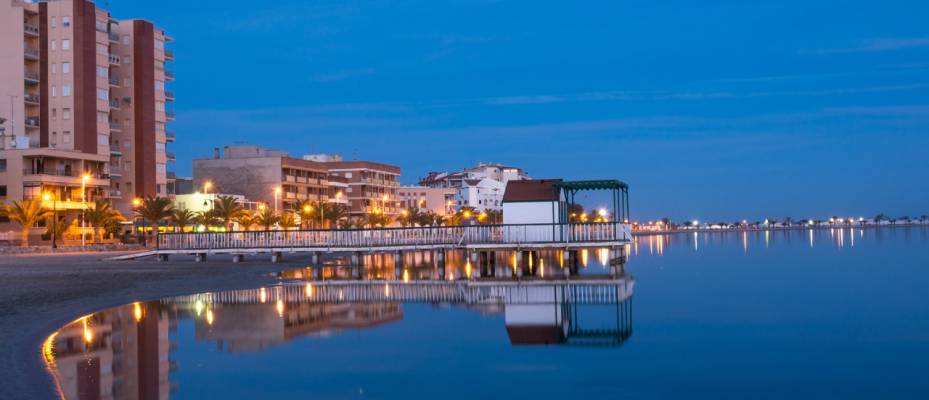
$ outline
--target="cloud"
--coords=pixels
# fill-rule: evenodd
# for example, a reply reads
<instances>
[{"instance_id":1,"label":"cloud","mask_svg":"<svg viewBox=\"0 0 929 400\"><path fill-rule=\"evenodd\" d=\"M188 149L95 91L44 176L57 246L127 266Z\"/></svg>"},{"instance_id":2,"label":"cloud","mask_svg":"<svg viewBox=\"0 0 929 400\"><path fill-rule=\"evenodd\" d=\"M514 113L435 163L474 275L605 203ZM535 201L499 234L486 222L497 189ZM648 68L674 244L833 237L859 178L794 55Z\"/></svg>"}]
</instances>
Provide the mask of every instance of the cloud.
<instances>
[{"instance_id":1,"label":"cloud","mask_svg":"<svg viewBox=\"0 0 929 400\"><path fill-rule=\"evenodd\" d=\"M842 48L832 48L808 50L804 50L799 53L803 54L814 54L821 55L851 53L866 53L891 51L915 48L929 47L929 37L918 37L914 38L880 38L864 40L857 46Z\"/></svg>"}]
</instances>

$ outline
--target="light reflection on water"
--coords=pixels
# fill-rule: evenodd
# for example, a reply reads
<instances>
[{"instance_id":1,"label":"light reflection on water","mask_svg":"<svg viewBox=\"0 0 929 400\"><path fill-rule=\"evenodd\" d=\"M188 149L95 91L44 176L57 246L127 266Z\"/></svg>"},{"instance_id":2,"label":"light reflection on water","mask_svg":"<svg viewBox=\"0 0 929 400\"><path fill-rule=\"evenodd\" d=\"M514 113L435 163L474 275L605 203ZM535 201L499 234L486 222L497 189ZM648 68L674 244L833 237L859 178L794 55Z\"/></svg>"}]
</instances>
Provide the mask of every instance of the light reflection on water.
<instances>
[{"instance_id":1,"label":"light reflection on water","mask_svg":"<svg viewBox=\"0 0 929 400\"><path fill-rule=\"evenodd\" d=\"M919 340L929 329L929 304L924 291L929 281L926 229L864 230L785 230L640 236L626 247L627 269L637 277L634 319L630 275L610 275L611 254L603 249L580 250L574 259L554 250L523 258L520 266L512 252L473 262L463 253L448 252L441 271L434 253L409 253L399 265L391 254L366 257L358 269L347 259L281 272L281 284L249 290L202 294L127 305L77 319L49 337L42 350L64 398L250 398L291 397L466 398L524 394L536 397L641 394L673 398L682 383L693 397L784 397L800 393L815 397L868 398L926 394L922 372L929 370L929 343ZM570 302L556 295L566 267L574 279L623 284L624 295L602 302ZM533 295L477 287L512 283L520 270L524 284L545 288ZM436 301L405 301L429 291ZM416 375L416 387L400 383ZM479 301L492 292L499 301ZM886 370L867 369L867 365L886 365ZM795 382L788 391L781 382Z\"/></svg>"}]
</instances>

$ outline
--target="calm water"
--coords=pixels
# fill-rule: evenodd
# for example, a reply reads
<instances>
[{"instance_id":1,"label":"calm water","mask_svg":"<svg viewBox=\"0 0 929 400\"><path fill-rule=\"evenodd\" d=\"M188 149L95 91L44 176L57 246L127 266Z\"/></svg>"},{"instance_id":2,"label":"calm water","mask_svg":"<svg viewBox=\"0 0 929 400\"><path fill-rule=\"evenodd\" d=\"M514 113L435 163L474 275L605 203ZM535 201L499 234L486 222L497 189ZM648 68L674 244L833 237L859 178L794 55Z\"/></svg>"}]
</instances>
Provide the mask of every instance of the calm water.
<instances>
[{"instance_id":1,"label":"calm water","mask_svg":"<svg viewBox=\"0 0 929 400\"><path fill-rule=\"evenodd\" d=\"M499 283L512 273L512 254L496 254L495 271L465 262L461 254L450 254L443 272L428 254L411 256L402 268L396 268L391 257L368 258L362 271L341 263L284 272L279 285L245 291L209 294L131 304L78 319L48 339L43 349L65 398L497 398L502 397L565 398L598 395L632 398L929 398L929 229L899 229L690 234L638 238L628 249L628 260L610 276L610 252L592 249L576 256L577 278L594 284L567 289L555 283L565 262L559 253L544 254L523 272L534 281L532 289L493 286L447 291L468 276L495 275ZM439 296L470 296L471 301L395 302L413 292ZM480 302L489 293L508 296L504 302ZM362 288L352 279L386 279ZM588 297L583 290L601 290ZM367 302L346 301L367 296Z\"/></svg>"}]
</instances>

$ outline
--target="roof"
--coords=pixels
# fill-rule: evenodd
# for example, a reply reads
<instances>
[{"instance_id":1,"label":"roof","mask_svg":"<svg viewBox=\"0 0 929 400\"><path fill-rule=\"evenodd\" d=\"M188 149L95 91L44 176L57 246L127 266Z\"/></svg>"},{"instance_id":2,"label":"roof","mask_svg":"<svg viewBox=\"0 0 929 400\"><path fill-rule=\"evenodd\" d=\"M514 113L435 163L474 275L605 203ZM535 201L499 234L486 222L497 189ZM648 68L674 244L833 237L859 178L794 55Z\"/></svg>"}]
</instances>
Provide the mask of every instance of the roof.
<instances>
[{"instance_id":1,"label":"roof","mask_svg":"<svg viewBox=\"0 0 929 400\"><path fill-rule=\"evenodd\" d=\"M335 170L341 171L346 170L366 169L373 170L380 172L391 173L399 175L401 171L400 167L387 164L365 161L332 161L323 163L328 167L330 171Z\"/></svg>"},{"instance_id":2,"label":"roof","mask_svg":"<svg viewBox=\"0 0 929 400\"><path fill-rule=\"evenodd\" d=\"M593 190L616 189L627 189L628 185L622 181L616 180L589 180L585 181L569 181L559 182L553 185L558 189L579 190Z\"/></svg>"},{"instance_id":3,"label":"roof","mask_svg":"<svg viewBox=\"0 0 929 400\"><path fill-rule=\"evenodd\" d=\"M506 186L503 202L510 202L559 201L559 190L554 186L563 181L560 179L541 179L539 180L531 180L509 181Z\"/></svg>"}]
</instances>

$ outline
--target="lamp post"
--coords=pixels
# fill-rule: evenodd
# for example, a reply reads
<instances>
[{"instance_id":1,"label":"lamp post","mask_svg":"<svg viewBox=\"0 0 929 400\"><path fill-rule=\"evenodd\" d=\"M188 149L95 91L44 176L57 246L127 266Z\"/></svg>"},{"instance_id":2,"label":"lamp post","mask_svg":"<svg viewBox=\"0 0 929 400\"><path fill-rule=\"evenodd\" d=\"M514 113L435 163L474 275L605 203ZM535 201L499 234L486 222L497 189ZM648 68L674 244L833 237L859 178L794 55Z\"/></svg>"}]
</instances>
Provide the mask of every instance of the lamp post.
<instances>
[{"instance_id":1,"label":"lamp post","mask_svg":"<svg viewBox=\"0 0 929 400\"><path fill-rule=\"evenodd\" d=\"M282 190L282 186L278 186L274 188L274 211L276 215L278 212L278 204Z\"/></svg>"},{"instance_id":2,"label":"lamp post","mask_svg":"<svg viewBox=\"0 0 929 400\"><path fill-rule=\"evenodd\" d=\"M90 180L91 176L89 173L83 173L81 181L81 191L82 189L81 197L82 201L81 214L81 246L84 247L85 245L85 224L86 196L86 183Z\"/></svg>"},{"instance_id":3,"label":"lamp post","mask_svg":"<svg viewBox=\"0 0 929 400\"><path fill-rule=\"evenodd\" d=\"M213 199L209 191L212 187L212 182L210 181L206 181L203 185L204 194L207 195L208 201L210 202L209 207L210 205L210 209L211 213L213 211L214 203Z\"/></svg>"},{"instance_id":4,"label":"lamp post","mask_svg":"<svg viewBox=\"0 0 929 400\"><path fill-rule=\"evenodd\" d=\"M43 194L43 199L47 202L52 199L53 203L53 214L52 237L52 249L57 249L57 229L58 231L57 222L58 224L57 215L57 197L53 197L49 192Z\"/></svg>"},{"instance_id":5,"label":"lamp post","mask_svg":"<svg viewBox=\"0 0 929 400\"><path fill-rule=\"evenodd\" d=\"M141 199L137 198L132 199L132 203L134 211L139 207L142 203ZM137 240L140 242L144 241L140 238L144 238L144 219L142 219L143 222L142 227L142 231L141 235L137 230L136 232ZM137 211L136 213L136 218L140 218L141 219L138 215ZM141 243L144 245L145 247L145 243Z\"/></svg>"}]
</instances>

